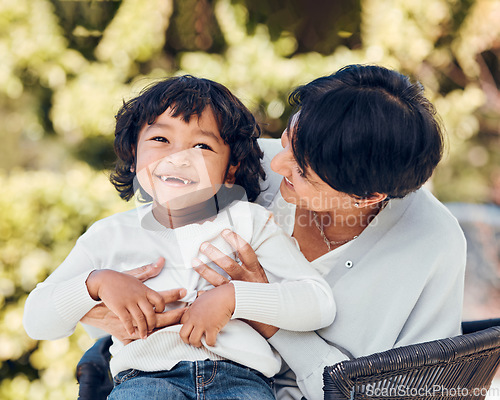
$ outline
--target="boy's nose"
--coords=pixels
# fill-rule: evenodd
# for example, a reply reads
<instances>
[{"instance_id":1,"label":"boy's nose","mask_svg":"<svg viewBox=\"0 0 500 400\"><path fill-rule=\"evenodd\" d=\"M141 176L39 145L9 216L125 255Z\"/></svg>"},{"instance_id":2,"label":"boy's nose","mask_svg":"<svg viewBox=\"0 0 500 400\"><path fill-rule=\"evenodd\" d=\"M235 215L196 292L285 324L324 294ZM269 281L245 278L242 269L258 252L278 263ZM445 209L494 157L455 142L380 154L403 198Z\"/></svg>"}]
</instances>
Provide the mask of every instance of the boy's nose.
<instances>
[{"instance_id":1,"label":"boy's nose","mask_svg":"<svg viewBox=\"0 0 500 400\"><path fill-rule=\"evenodd\" d=\"M183 150L185 151L180 151L169 155L165 157L165 161L177 167L187 167L191 166L192 162L191 161L191 157L188 150Z\"/></svg>"}]
</instances>

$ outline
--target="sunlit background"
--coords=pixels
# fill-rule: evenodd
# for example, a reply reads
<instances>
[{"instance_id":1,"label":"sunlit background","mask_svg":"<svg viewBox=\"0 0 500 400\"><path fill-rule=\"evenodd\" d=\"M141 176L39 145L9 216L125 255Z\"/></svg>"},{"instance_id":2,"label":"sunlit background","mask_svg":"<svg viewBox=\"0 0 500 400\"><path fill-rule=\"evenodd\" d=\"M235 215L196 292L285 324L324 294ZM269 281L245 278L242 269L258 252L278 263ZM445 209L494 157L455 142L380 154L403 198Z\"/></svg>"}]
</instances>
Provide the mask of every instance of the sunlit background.
<instances>
[{"instance_id":1,"label":"sunlit background","mask_svg":"<svg viewBox=\"0 0 500 400\"><path fill-rule=\"evenodd\" d=\"M77 239L94 220L131 206L121 202L106 177L113 160L112 147L114 116L122 102L132 97L155 78L187 73L219 81L229 87L256 114L266 136L279 137L291 111L286 98L292 88L351 63L375 63L399 70L425 85L427 96L435 103L449 136L446 156L431 182L434 193L444 202L499 205L500 192L500 2L495 0L287 0L130 0L116 1L0 0L0 399L76 399L78 389L74 377L75 366L82 353L92 342L80 327L72 337L52 342L36 342L27 337L22 326L22 312L27 293L62 261ZM486 232L496 252L499 238ZM489 311L500 303L496 294Z\"/></svg>"}]
</instances>

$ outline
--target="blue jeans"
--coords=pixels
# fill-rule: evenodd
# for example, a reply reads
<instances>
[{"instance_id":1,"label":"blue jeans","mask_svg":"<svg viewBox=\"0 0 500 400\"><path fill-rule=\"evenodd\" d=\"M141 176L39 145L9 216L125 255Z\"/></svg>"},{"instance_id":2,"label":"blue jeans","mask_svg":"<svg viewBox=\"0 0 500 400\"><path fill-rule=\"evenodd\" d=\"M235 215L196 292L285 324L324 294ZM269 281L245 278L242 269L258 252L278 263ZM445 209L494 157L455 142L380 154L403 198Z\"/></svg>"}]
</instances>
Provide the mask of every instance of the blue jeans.
<instances>
[{"instance_id":1,"label":"blue jeans","mask_svg":"<svg viewBox=\"0 0 500 400\"><path fill-rule=\"evenodd\" d=\"M175 367L168 371L146 372L135 370L129 370L121 372L114 377L115 386L107 400L138 400L142 399L195 400L237 400L241 399L254 400L275 400L272 384L272 380L265 377L257 371L229 361L214 361L207 360L193 362L185 361L179 362Z\"/></svg>"}]
</instances>

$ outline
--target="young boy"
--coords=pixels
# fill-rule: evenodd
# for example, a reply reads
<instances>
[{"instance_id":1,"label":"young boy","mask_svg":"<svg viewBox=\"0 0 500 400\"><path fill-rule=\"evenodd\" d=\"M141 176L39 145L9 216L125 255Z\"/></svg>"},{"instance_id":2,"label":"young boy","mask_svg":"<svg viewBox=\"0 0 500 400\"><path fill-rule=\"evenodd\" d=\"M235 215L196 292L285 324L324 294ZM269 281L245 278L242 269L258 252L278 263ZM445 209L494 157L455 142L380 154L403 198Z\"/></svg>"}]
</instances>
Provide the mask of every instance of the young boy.
<instances>
[{"instance_id":1,"label":"young boy","mask_svg":"<svg viewBox=\"0 0 500 400\"><path fill-rule=\"evenodd\" d=\"M117 114L115 148L119 160L111 180L124 200L128 200L136 194L139 199L151 202L130 211L114 215L97 222L80 238L66 260L29 295L25 308L24 327L31 337L42 340L56 339L72 334L78 321L93 307L101 301L121 319L129 333L138 332L142 338L125 345L114 337L110 367L116 384L109 399L158 398L162 394L170 399L194 398L201 393L208 398L232 398L265 399L274 397L267 380L279 371L281 360L262 337L241 319L253 320L289 330L314 330L331 324L335 313L333 298L329 285L313 270L293 241L274 223L271 214L260 206L242 200L244 194L253 202L260 192L259 179L264 175L260 162L262 155L256 141L260 131L251 113L224 86L208 80L185 76L158 82L124 105ZM210 242L233 258L237 257L220 235L227 229L235 231L255 249L270 284L233 281L214 289L192 269L193 258L209 262L198 250L204 243ZM165 303L156 291L184 287L188 291L182 301L191 305L184 315L181 324L154 331L156 313L165 311ZM122 272L148 263L159 257L165 258L165 269L145 284Z\"/></svg>"}]
</instances>

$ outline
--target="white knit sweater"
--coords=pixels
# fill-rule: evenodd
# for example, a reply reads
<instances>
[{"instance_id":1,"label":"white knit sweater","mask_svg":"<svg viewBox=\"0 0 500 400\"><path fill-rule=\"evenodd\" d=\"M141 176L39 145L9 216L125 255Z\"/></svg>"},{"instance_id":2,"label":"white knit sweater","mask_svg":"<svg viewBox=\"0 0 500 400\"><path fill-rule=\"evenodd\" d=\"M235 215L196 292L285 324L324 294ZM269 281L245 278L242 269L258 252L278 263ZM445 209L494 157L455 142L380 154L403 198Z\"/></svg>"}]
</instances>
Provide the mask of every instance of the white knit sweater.
<instances>
[{"instance_id":1,"label":"white knit sweater","mask_svg":"<svg viewBox=\"0 0 500 400\"><path fill-rule=\"evenodd\" d=\"M294 241L275 224L268 211L255 204L238 201L223 209L214 220L168 230L155 220L148 205L98 221L80 238L67 258L43 283L38 284L29 296L25 306L24 325L27 332L33 339L50 340L71 335L80 319L97 303L89 295L85 283L90 271L105 268L123 271L150 263L162 255L166 260L166 266L158 276L148 281L147 285L156 290L184 287L189 291L183 301L193 300L197 292L210 286L190 267L193 257L208 261L198 250L202 242L209 241L234 259L229 246L219 235L225 227L234 230L256 250L259 260L266 271L270 284L264 284L234 281L236 306L233 318L219 334L215 347L205 346L199 349L185 344L179 337L180 325L162 329L143 340L137 340L125 346L116 339L113 344L111 365L112 375L129 368L147 371L168 370L181 360L228 359L255 369L269 377L275 375L280 369L281 359L261 336L240 319L248 319L270 324L284 329L306 331L328 326L333 320L335 308L330 287L310 265L300 252Z\"/></svg>"}]
</instances>

